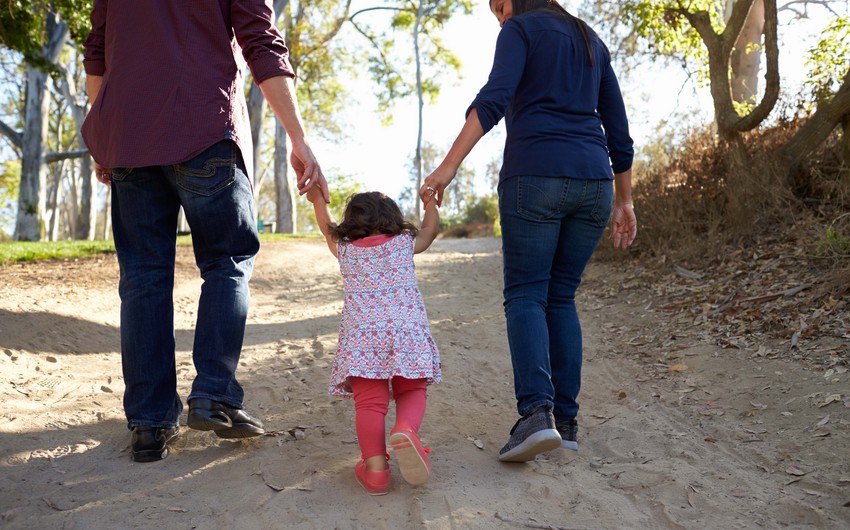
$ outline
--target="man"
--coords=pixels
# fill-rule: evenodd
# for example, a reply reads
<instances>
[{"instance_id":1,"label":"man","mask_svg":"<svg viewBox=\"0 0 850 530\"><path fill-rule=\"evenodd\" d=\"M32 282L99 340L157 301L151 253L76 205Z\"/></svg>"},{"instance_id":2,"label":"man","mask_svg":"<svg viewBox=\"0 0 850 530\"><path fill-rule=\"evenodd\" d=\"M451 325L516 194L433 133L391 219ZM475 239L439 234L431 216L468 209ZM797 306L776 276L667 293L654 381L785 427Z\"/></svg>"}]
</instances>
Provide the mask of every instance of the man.
<instances>
[{"instance_id":1,"label":"man","mask_svg":"<svg viewBox=\"0 0 850 530\"><path fill-rule=\"evenodd\" d=\"M95 0L91 15L92 28L86 42L84 62L92 107L81 131L96 163L97 179L111 187L113 232L120 270L122 368L126 387L124 402L134 460L142 463L166 458L167 444L178 435L178 418L184 408L176 389L175 350L172 295L178 211L182 207L191 230L196 261L203 279L192 355L197 374L188 397L188 427L213 431L221 438L245 438L264 434L263 423L243 410L243 389L234 376L242 346L249 301L249 281L259 244L252 201L252 141L243 89L242 56L267 100L285 128L292 143L291 161L301 195L317 186L328 201L327 183L304 134L293 84L294 75L282 36L275 27L271 2L260 0L219 0L215 2L174 2L170 0Z\"/></svg>"}]
</instances>

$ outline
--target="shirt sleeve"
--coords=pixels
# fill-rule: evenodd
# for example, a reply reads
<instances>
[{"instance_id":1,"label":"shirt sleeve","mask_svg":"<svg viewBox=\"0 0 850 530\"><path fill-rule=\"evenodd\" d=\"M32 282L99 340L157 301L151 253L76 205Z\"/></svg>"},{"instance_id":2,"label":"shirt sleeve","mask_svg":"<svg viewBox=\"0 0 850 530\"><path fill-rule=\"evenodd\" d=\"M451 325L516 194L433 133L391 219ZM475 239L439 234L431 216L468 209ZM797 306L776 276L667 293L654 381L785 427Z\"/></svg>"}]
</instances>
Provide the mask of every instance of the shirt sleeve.
<instances>
[{"instance_id":1,"label":"shirt sleeve","mask_svg":"<svg viewBox=\"0 0 850 530\"><path fill-rule=\"evenodd\" d=\"M630 136L627 115L622 95L618 81L609 60L605 62L602 74L599 93L598 109L602 122L607 141L609 155L614 173L621 173L631 168L634 156L633 140Z\"/></svg>"},{"instance_id":2,"label":"shirt sleeve","mask_svg":"<svg viewBox=\"0 0 850 530\"><path fill-rule=\"evenodd\" d=\"M107 0L95 0L93 6L90 17L91 29L84 44L84 58L83 63L86 74L96 76L103 76L105 72L105 34L106 24Z\"/></svg>"},{"instance_id":3,"label":"shirt sleeve","mask_svg":"<svg viewBox=\"0 0 850 530\"><path fill-rule=\"evenodd\" d=\"M295 74L288 57L289 51L285 44L284 39L274 24L275 16L270 0L233 0L231 6L231 19L235 36L241 48L243 56L251 71L254 81L258 84L272 77L283 76L294 78Z\"/></svg>"},{"instance_id":4,"label":"shirt sleeve","mask_svg":"<svg viewBox=\"0 0 850 530\"><path fill-rule=\"evenodd\" d=\"M509 20L501 29L497 39L493 64L488 80L466 111L467 117L473 108L477 109L479 120L485 133L494 127L504 116L505 112L513 97L521 79L525 66L528 44L518 25Z\"/></svg>"}]
</instances>

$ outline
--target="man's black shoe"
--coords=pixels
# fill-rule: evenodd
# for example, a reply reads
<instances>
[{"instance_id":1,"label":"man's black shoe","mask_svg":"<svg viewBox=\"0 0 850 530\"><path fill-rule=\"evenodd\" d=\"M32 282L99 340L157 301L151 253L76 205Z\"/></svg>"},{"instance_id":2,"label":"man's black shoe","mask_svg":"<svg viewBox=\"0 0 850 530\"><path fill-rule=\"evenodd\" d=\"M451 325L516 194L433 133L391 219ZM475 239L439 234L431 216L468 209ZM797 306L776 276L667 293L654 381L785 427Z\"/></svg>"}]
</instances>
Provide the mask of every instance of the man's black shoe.
<instances>
[{"instance_id":1,"label":"man's black shoe","mask_svg":"<svg viewBox=\"0 0 850 530\"><path fill-rule=\"evenodd\" d=\"M218 437L232 439L254 437L265 433L262 422L258 419L253 417L242 409L234 408L217 401L204 398L194 398L189 403L189 410L187 423L190 428L207 431L213 430Z\"/></svg>"},{"instance_id":2,"label":"man's black shoe","mask_svg":"<svg viewBox=\"0 0 850 530\"><path fill-rule=\"evenodd\" d=\"M158 461L166 458L168 454L167 444L176 438L179 433L179 427L169 428L163 428L138 426L132 429L131 444L131 450L134 461L139 462L147 462Z\"/></svg>"}]
</instances>

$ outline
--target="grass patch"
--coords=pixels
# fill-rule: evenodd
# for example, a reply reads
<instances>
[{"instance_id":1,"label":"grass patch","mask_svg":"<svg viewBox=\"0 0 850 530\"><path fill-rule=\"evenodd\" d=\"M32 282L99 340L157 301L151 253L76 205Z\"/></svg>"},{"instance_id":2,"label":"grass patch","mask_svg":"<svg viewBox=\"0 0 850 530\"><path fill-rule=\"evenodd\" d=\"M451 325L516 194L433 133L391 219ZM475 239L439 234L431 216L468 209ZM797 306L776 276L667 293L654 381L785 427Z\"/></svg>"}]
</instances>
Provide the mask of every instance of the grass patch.
<instances>
[{"instance_id":1,"label":"grass patch","mask_svg":"<svg viewBox=\"0 0 850 530\"><path fill-rule=\"evenodd\" d=\"M12 262L24 262L54 259L71 259L92 256L92 255L114 253L115 249L113 241L59 241L55 242L12 242L0 243L0 265Z\"/></svg>"},{"instance_id":2,"label":"grass patch","mask_svg":"<svg viewBox=\"0 0 850 530\"><path fill-rule=\"evenodd\" d=\"M110 254L115 252L114 242L110 240L88 241L72 241L43 242L0 242L0 265L16 262L26 262L55 259L72 259L83 258L101 254ZM261 242L270 242L295 239L318 238L315 235L260 233ZM191 245L191 235L182 235L177 237L177 245Z\"/></svg>"}]
</instances>

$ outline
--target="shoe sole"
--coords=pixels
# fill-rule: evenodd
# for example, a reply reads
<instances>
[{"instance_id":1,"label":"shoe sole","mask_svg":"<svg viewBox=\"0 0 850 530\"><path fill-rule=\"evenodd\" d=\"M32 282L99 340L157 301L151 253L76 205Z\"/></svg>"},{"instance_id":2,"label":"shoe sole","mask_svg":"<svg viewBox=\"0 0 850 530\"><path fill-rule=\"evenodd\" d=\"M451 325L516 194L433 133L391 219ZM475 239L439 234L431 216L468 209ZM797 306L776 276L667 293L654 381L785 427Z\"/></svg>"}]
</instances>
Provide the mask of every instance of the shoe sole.
<instances>
[{"instance_id":1,"label":"shoe sole","mask_svg":"<svg viewBox=\"0 0 850 530\"><path fill-rule=\"evenodd\" d=\"M260 436L266 433L264 429L251 424L235 424L231 427L227 428L219 428L213 429L215 434L220 438L229 439L241 439Z\"/></svg>"},{"instance_id":2,"label":"shoe sole","mask_svg":"<svg viewBox=\"0 0 850 530\"><path fill-rule=\"evenodd\" d=\"M412 485L420 485L425 483L429 480L430 474L427 463L422 456L411 437L403 432L395 432L390 437L390 445L397 460L400 472L405 481Z\"/></svg>"},{"instance_id":3,"label":"shoe sole","mask_svg":"<svg viewBox=\"0 0 850 530\"><path fill-rule=\"evenodd\" d=\"M561 447L562 440L556 429L546 429L535 432L520 444L508 451L499 455L499 460L505 462L525 462L533 460L538 454Z\"/></svg>"},{"instance_id":4,"label":"shoe sole","mask_svg":"<svg viewBox=\"0 0 850 530\"><path fill-rule=\"evenodd\" d=\"M144 463L158 461L165 459L169 455L167 444L171 443L179 434L179 430L166 440L166 446L161 450L155 450L133 451L132 455L134 462Z\"/></svg>"},{"instance_id":5,"label":"shoe sole","mask_svg":"<svg viewBox=\"0 0 850 530\"><path fill-rule=\"evenodd\" d=\"M211 411L203 410L201 411L191 411L188 416L187 421L188 427L197 430L205 431L226 429L234 427L232 421L223 413ZM217 418L222 417L222 419Z\"/></svg>"},{"instance_id":6,"label":"shoe sole","mask_svg":"<svg viewBox=\"0 0 850 530\"><path fill-rule=\"evenodd\" d=\"M362 481L361 482L360 477L355 475L358 482L369 495L374 496L378 496L387 495L389 491L389 489L386 490L388 491L370 491L366 484Z\"/></svg>"},{"instance_id":7,"label":"shoe sole","mask_svg":"<svg viewBox=\"0 0 850 530\"><path fill-rule=\"evenodd\" d=\"M577 441L562 440L560 447L563 448L575 451L578 451L578 446Z\"/></svg>"}]
</instances>

